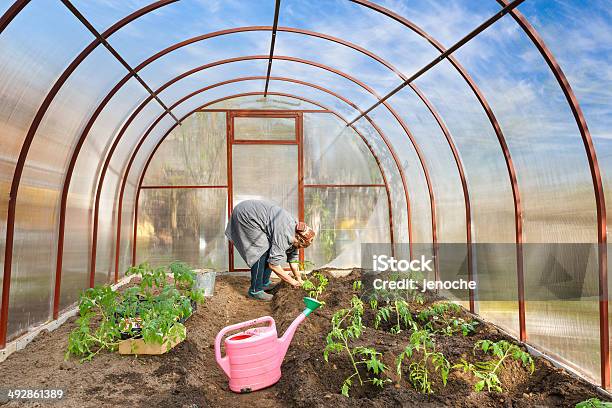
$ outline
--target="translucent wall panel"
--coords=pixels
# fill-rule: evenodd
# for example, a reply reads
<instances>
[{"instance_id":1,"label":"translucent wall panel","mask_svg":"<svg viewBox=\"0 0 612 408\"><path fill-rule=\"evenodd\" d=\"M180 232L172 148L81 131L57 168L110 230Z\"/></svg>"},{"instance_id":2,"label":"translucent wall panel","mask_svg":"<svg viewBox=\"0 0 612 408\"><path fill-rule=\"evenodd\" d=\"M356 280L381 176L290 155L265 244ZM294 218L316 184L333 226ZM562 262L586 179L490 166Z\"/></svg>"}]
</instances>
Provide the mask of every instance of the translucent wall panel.
<instances>
[{"instance_id":1,"label":"translucent wall panel","mask_svg":"<svg viewBox=\"0 0 612 408\"><path fill-rule=\"evenodd\" d=\"M134 215L137 190L145 164L150 156L153 150L162 137L177 123L166 114L163 118L153 130L149 134L142 144L134 158L132 165L127 176L123 200L122 227L122 238L121 251L127 251L119 254L120 265L125 269L119 271L120 276L124 272L127 265L131 265L132 259L131 246L126 243L133 240L133 224L132 220ZM115 239L117 222L115 218L117 209L115 206L112 213L112 221L110 229L112 232L112 240L113 248L111 249L113 256L116 244ZM122 176L127 170L124 165L121 172ZM128 155L130 158L135 150L131 149Z\"/></svg>"},{"instance_id":2,"label":"translucent wall panel","mask_svg":"<svg viewBox=\"0 0 612 408\"><path fill-rule=\"evenodd\" d=\"M315 84L326 88L344 97L363 109L376 102L376 97L359 85L340 75L318 67L291 61L277 59L273 61L272 72L272 77L279 77L296 79ZM283 83L274 82L275 86L280 87ZM336 105L343 105L339 100Z\"/></svg>"},{"instance_id":3,"label":"translucent wall panel","mask_svg":"<svg viewBox=\"0 0 612 408\"><path fill-rule=\"evenodd\" d=\"M57 246L57 236L31 235L32 229L36 230L36 226L28 225L31 218L30 208L35 208L41 219L45 218L57 224L60 207L60 199L68 164L76 143L93 110L119 77L124 76L125 70L105 48L98 48L82 63L70 77L53 100L39 127L38 131L32 142L22 177L21 187L35 191L40 189L57 194L55 201L45 200L46 205L42 206L40 201L32 202L31 198L41 199L37 196L27 197L18 195L17 204L20 210L15 223L25 225L24 240L16 241L14 249L16 266L42 275L55 276L55 270ZM62 281L71 292L72 300L79 294L75 288L83 288L87 269L72 270L64 269L62 275ZM73 247L67 244L64 253L69 265L70 259L79 258L84 260L83 253L88 250L86 245ZM32 263L31 252L36 252L38 256L37 263ZM55 225L52 234L57 234ZM87 196L80 199L87 200Z\"/></svg>"},{"instance_id":4,"label":"translucent wall panel","mask_svg":"<svg viewBox=\"0 0 612 408\"><path fill-rule=\"evenodd\" d=\"M157 151L148 168L143 184L152 186L159 185L227 185L226 114L221 112L209 113L198 112L188 118L168 136Z\"/></svg>"},{"instance_id":5,"label":"translucent wall panel","mask_svg":"<svg viewBox=\"0 0 612 408\"><path fill-rule=\"evenodd\" d=\"M323 267L349 268L361 266L361 243L389 243L389 218L387 197L384 187L354 187L338 188L305 188L305 221L318 233L311 247L305 250L305 257L315 264L316 268Z\"/></svg>"},{"instance_id":6,"label":"translucent wall panel","mask_svg":"<svg viewBox=\"0 0 612 408\"><path fill-rule=\"evenodd\" d=\"M77 9L101 32L108 28L119 20L135 11L152 3L150 0L132 0L128 2L122 1L79 0L73 0L72 2Z\"/></svg>"},{"instance_id":7,"label":"translucent wall panel","mask_svg":"<svg viewBox=\"0 0 612 408\"><path fill-rule=\"evenodd\" d=\"M210 109L257 109L255 108L270 110L285 110L289 109L298 110L317 110L322 109L315 105L294 98L283 96L273 95L269 95L265 98L261 95L254 95L252 96L246 96L238 97L212 104L207 107Z\"/></svg>"},{"instance_id":8,"label":"translucent wall panel","mask_svg":"<svg viewBox=\"0 0 612 408\"><path fill-rule=\"evenodd\" d=\"M262 60L249 60L245 61L233 62L211 67L198 71L186 76L169 86L159 93L159 97L169 106L170 106L183 97L199 89L205 88L221 82L249 76L265 76L266 67ZM169 80L174 77L166 74L165 77Z\"/></svg>"},{"instance_id":9,"label":"translucent wall panel","mask_svg":"<svg viewBox=\"0 0 612 408\"><path fill-rule=\"evenodd\" d=\"M413 243L417 244L422 254L428 256L432 256L432 215L428 188L425 177L423 167L410 140L398 121L394 118L383 105L374 110L371 117L391 144L405 173L410 197L411 199L410 206L412 217L412 233ZM427 166L428 157L423 157ZM415 252L415 256L419 254Z\"/></svg>"},{"instance_id":10,"label":"translucent wall panel","mask_svg":"<svg viewBox=\"0 0 612 408\"><path fill-rule=\"evenodd\" d=\"M250 93L262 93L266 82L263 80L255 80L237 83L233 83L214 88L198 94L183 102L178 106L173 108L173 112L177 118L182 118L190 114L196 109L203 107L210 108L209 104L229 96Z\"/></svg>"},{"instance_id":11,"label":"translucent wall panel","mask_svg":"<svg viewBox=\"0 0 612 408\"><path fill-rule=\"evenodd\" d=\"M189 70L219 61L244 56L266 56L259 60L259 67L255 72L243 71L236 76L265 75L267 66L267 57L269 50L271 31L253 31L225 35L198 41L177 49L161 57L148 65L139 72L143 78L154 90L167 81Z\"/></svg>"},{"instance_id":12,"label":"translucent wall panel","mask_svg":"<svg viewBox=\"0 0 612 408\"><path fill-rule=\"evenodd\" d=\"M421 89L440 113L453 137L463 161L471 199L473 219L473 242L486 243L515 242L515 223L512 191L503 153L496 135L484 111L469 86L449 63L441 62L414 83ZM492 289L516 291L516 257L512 250L499 251L499 246L480 246L474 258L479 285ZM517 302L509 302L502 304L479 302L478 306L481 314L514 333L518 333ZM512 282L503 282L490 276L507 276Z\"/></svg>"},{"instance_id":13,"label":"translucent wall panel","mask_svg":"<svg viewBox=\"0 0 612 408\"><path fill-rule=\"evenodd\" d=\"M150 101L127 129L118 143L109 165L104 181L100 199L98 226L98 242L96 256L96 281L104 282L114 274L114 251L116 216L117 195L119 191L125 167L133 150L142 136L153 122L163 113L162 109L156 101Z\"/></svg>"},{"instance_id":14,"label":"translucent wall panel","mask_svg":"<svg viewBox=\"0 0 612 408\"><path fill-rule=\"evenodd\" d=\"M148 261L154 265L165 264L175 260L183 261L196 268L212 268L218 270L226 270L228 266L228 257L227 242L224 233L227 216L227 188L211 188L207 189L143 189L140 194L137 249L137 263Z\"/></svg>"},{"instance_id":15,"label":"translucent wall panel","mask_svg":"<svg viewBox=\"0 0 612 408\"><path fill-rule=\"evenodd\" d=\"M612 98L612 78L609 74L609 67L612 63L609 42L604 38L609 38L612 31L612 22L609 11L609 2L602 0L590 1L586 7L582 1L568 0L554 2L537 0L524 4L521 10L542 37L566 75L579 102L594 143L604 185L604 191L608 209L612 200L612 140L610 133L610 123L612 123L612 106L609 102ZM611 253L612 247L608 247L608 265L612 265ZM609 293L612 293L612 279L608 278ZM608 210L608 226L612 222L612 218ZM612 328L612 313L610 313L610 325ZM590 317L594 309L592 303ZM587 306L581 301L581 307Z\"/></svg>"},{"instance_id":16,"label":"translucent wall panel","mask_svg":"<svg viewBox=\"0 0 612 408\"><path fill-rule=\"evenodd\" d=\"M357 133L334 115L325 113L306 113L304 117L304 184L382 184L383 180L378 166L370 150Z\"/></svg>"},{"instance_id":17,"label":"translucent wall panel","mask_svg":"<svg viewBox=\"0 0 612 408\"><path fill-rule=\"evenodd\" d=\"M406 123L426 160L436 198L437 233L439 243L466 242L465 210L465 202L458 169L449 144L434 116L423 102L411 88L407 87L389 99L389 103ZM376 109L372 115L373 119L382 124L387 120L391 120L390 115L381 109ZM402 145L408 142L405 136ZM379 113L385 115L380 118Z\"/></svg>"},{"instance_id":18,"label":"translucent wall panel","mask_svg":"<svg viewBox=\"0 0 612 408\"><path fill-rule=\"evenodd\" d=\"M348 47L329 41L310 36L278 31L275 46L275 55L282 55L291 56L324 64L344 72L360 79L379 93L384 94L392 89L402 81L385 67L371 58Z\"/></svg>"},{"instance_id":19,"label":"translucent wall panel","mask_svg":"<svg viewBox=\"0 0 612 408\"><path fill-rule=\"evenodd\" d=\"M458 52L457 56L480 85L497 115L507 140L516 169L522 199L525 242L596 242L597 232L593 188L584 147L570 109L556 80L528 37L524 35L511 17L507 16L486 31L488 35L477 37ZM595 377L599 372L597 307L589 325L581 314L575 314L575 307L568 303L558 307L546 307L538 302L528 302L526 306L527 332L532 343L551 350L585 368ZM553 248L541 247L535 257L525 259L525 290L527 299L541 287L541 277L550 274L552 265L540 261L552 257L565 268L576 273L585 273L587 282L597 282L597 265L588 264L588 256L578 266L572 262L584 256L578 251L569 258L555 257ZM550 328L551 318L563 321L565 326L563 335ZM591 351L579 356L574 352L578 338L582 339L584 349ZM492 55L480 54L477 50L494 48L499 51ZM566 251L573 251L575 246L564 246Z\"/></svg>"},{"instance_id":20,"label":"translucent wall panel","mask_svg":"<svg viewBox=\"0 0 612 408\"><path fill-rule=\"evenodd\" d=\"M0 36L0 69L3 85L0 91L0 99L2 103L0 107L0 144L2 148L0 156L0 246L5 247L6 229L6 219L10 186L18 156L28 129L42 101L55 80L76 54L90 42L93 38L60 2L41 1L26 6ZM9 328L9 337L31 324L47 318L49 296L45 294L40 302L45 305L38 310L28 311L21 301L10 306L18 315ZM18 281L29 278L27 271L14 270L13 275ZM4 251L0 251L0 266L4 266ZM49 25L49 21L62 25L63 30L56 30L56 25ZM45 286L40 282L39 287ZM21 289L17 286L18 294Z\"/></svg>"},{"instance_id":21,"label":"translucent wall panel","mask_svg":"<svg viewBox=\"0 0 612 408\"><path fill-rule=\"evenodd\" d=\"M410 242L408 234L408 223L406 198L399 170L388 149L375 129L366 119L361 119L356 124L357 129L366 137L372 146L377 156L380 158L383 169L388 179L393 215L394 241L399 244L402 243L407 244ZM410 256L405 251L408 245L398 245L396 253L399 256Z\"/></svg>"},{"instance_id":22,"label":"translucent wall panel","mask_svg":"<svg viewBox=\"0 0 612 408\"><path fill-rule=\"evenodd\" d=\"M220 3L204 1L189 0L174 3L166 6L153 13L146 14L112 36L110 42L127 60L133 67L151 55L177 42L196 36L219 30L235 27L258 25L263 26L272 24L274 12L274 1L257 2L242 0ZM190 56L195 60L199 59L197 54ZM164 27L172 27L172 30L160 29Z\"/></svg>"},{"instance_id":23,"label":"translucent wall panel","mask_svg":"<svg viewBox=\"0 0 612 408\"><path fill-rule=\"evenodd\" d=\"M140 101L146 97L144 88L136 80L132 79L109 101L92 127L85 140L81 149L74 168L68 193L64 239L64 251L60 306L64 308L68 306L78 298L79 290L88 286L91 254L94 200L100 168L113 140L112 135L116 135L125 119Z\"/></svg>"},{"instance_id":24,"label":"translucent wall panel","mask_svg":"<svg viewBox=\"0 0 612 408\"><path fill-rule=\"evenodd\" d=\"M269 200L279 205L297 217L298 213L298 187L297 146L291 145L234 145L232 149L233 201L234 206L242 201L250 199Z\"/></svg>"},{"instance_id":25,"label":"translucent wall panel","mask_svg":"<svg viewBox=\"0 0 612 408\"><path fill-rule=\"evenodd\" d=\"M233 136L235 140L292 140L296 140L296 118L274 118L252 117L235 117L233 120Z\"/></svg>"},{"instance_id":26,"label":"translucent wall panel","mask_svg":"<svg viewBox=\"0 0 612 408\"><path fill-rule=\"evenodd\" d=\"M435 57L439 52L423 38L404 25L369 8L341 0L325 2L323 6L316 2L305 2L297 0L289 0L282 3L280 17L280 25L303 28L332 35L347 40L374 52L395 66L407 76L415 72ZM451 1L407 0L382 2L384 6L402 16L447 47L447 48L502 8L495 1L477 1L455 0ZM328 51L327 55L335 55Z\"/></svg>"}]
</instances>

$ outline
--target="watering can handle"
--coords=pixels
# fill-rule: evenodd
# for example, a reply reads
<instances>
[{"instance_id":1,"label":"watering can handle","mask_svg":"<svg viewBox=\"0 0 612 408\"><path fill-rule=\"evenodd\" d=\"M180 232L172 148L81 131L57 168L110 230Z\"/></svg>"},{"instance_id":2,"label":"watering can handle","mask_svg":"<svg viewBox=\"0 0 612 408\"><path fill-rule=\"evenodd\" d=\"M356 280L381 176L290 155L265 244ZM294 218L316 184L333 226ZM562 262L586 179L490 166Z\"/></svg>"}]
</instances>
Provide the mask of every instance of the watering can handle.
<instances>
[{"instance_id":1,"label":"watering can handle","mask_svg":"<svg viewBox=\"0 0 612 408\"><path fill-rule=\"evenodd\" d=\"M273 318L269 316L265 316L256 319L243 322L228 326L222 329L217 335L215 339L215 355L217 363L220 365L228 377L230 377L229 362L227 356L221 356L221 341L226 334L239 329L248 327L253 326L259 324L268 322L270 327L274 330L276 330L275 322Z\"/></svg>"}]
</instances>

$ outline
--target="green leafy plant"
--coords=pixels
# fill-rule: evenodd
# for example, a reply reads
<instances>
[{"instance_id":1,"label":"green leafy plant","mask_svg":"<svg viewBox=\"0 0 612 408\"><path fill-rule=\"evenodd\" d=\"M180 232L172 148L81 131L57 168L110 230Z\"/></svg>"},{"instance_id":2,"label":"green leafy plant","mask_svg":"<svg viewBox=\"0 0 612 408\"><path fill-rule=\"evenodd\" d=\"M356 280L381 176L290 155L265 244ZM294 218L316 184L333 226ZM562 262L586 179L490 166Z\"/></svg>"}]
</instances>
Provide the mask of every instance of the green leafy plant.
<instances>
[{"instance_id":1,"label":"green leafy plant","mask_svg":"<svg viewBox=\"0 0 612 408\"><path fill-rule=\"evenodd\" d=\"M388 322L393 318L395 324L391 327L390 332L394 334L397 334L403 331L402 326L407 329L418 330L418 325L414 320L408 304L405 300L398 299L391 303L379 308L377 306L374 323L374 327L378 329L383 321Z\"/></svg>"},{"instance_id":2,"label":"green leafy plant","mask_svg":"<svg viewBox=\"0 0 612 408\"><path fill-rule=\"evenodd\" d=\"M363 302L355 295L351 300L351 307L339 310L331 317L332 328L326 338L326 346L324 350L324 359L328 363L330 354L339 354L346 355L349 359L352 365L354 372L344 380L341 389L342 395L348 397L350 389L356 376L360 385L369 382L377 386L382 387L391 380L383 379L382 376L387 367L383 364L380 358L382 355L373 348L357 346L352 348L352 341L360 337L364 329L362 319L364 308ZM365 366L367 376L365 379L359 371L359 366Z\"/></svg>"},{"instance_id":3,"label":"green leafy plant","mask_svg":"<svg viewBox=\"0 0 612 408\"><path fill-rule=\"evenodd\" d=\"M357 292L362 290L363 286L363 284L361 280L355 280L352 285L353 289L353 291Z\"/></svg>"},{"instance_id":4,"label":"green leafy plant","mask_svg":"<svg viewBox=\"0 0 612 408\"><path fill-rule=\"evenodd\" d=\"M461 332L465 337L475 331L478 322L474 320L467 321L460 317L453 315L460 312L461 308L456 304L448 302L441 302L433 305L423 310L417 315L417 319L423 326L427 330L433 333L441 333L451 337L455 333Z\"/></svg>"},{"instance_id":5,"label":"green leafy plant","mask_svg":"<svg viewBox=\"0 0 612 408\"><path fill-rule=\"evenodd\" d=\"M182 322L193 313L192 302L198 303L204 300L203 291L194 289L195 281L195 273L183 263L174 263L167 267L153 268L146 263L128 269L127 275L137 275L140 279L139 284L122 292L115 291L108 285L87 289L80 297L77 327L69 335L66 359L73 355L84 361L90 360L101 351L106 349L112 351L116 350L121 340L127 338L142 338L146 343L162 344L166 341L182 340L185 336L185 328ZM170 272L175 276L173 280L169 279Z\"/></svg>"},{"instance_id":6,"label":"green leafy plant","mask_svg":"<svg viewBox=\"0 0 612 408\"><path fill-rule=\"evenodd\" d=\"M321 295L326 289L328 285L329 281L323 274L319 272L315 272L311 278L305 280L302 285L302 288L308 292L308 296L317 300L318 300ZM315 283L315 279L318 280L318 283Z\"/></svg>"},{"instance_id":7,"label":"green leafy plant","mask_svg":"<svg viewBox=\"0 0 612 408\"><path fill-rule=\"evenodd\" d=\"M591 398L584 401L580 402L575 405L575 408L612 408L612 403L610 402L604 402L597 398Z\"/></svg>"},{"instance_id":8,"label":"green leafy plant","mask_svg":"<svg viewBox=\"0 0 612 408\"><path fill-rule=\"evenodd\" d=\"M504 340L496 342L488 340L479 340L474 347L474 354L479 348L486 354L491 354L494 358L488 361L482 361L471 364L464 359L459 363L454 365L453 368L459 368L466 372L470 372L480 380L475 384L475 391L480 392L485 388L489 391L503 392L503 390L501 382L498 375L501 369L503 369L507 360L512 359L521 362L524 367L532 374L534 370L534 362L531 356L516 345Z\"/></svg>"},{"instance_id":9,"label":"green leafy plant","mask_svg":"<svg viewBox=\"0 0 612 408\"><path fill-rule=\"evenodd\" d=\"M431 333L426 330L416 330L411 334L409 343L401 354L396 358L396 368L398 376L401 378L403 370L403 364L406 359L413 360L416 356L416 360L412 361L408 367L409 379L411 383L419 392L428 394L433 392L432 389L433 382L430 370L430 364L435 372L439 372L443 385L446 386L449 373L451 367L450 363L442 353L435 350L435 344Z\"/></svg>"}]
</instances>

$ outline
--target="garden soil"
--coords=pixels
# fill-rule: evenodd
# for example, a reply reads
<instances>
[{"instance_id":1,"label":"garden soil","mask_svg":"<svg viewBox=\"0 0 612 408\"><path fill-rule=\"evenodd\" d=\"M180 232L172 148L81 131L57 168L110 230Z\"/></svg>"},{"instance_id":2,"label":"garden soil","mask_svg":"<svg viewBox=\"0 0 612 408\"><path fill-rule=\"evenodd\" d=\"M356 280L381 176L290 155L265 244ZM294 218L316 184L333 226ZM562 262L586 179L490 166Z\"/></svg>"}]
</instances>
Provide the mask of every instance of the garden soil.
<instances>
[{"instance_id":1,"label":"garden soil","mask_svg":"<svg viewBox=\"0 0 612 408\"><path fill-rule=\"evenodd\" d=\"M281 334L303 309L303 291L282 286L271 303L258 302L245 297L248 282L244 277L218 276L214 296L206 301L187 322L188 339L163 356L121 356L114 353L102 352L90 362L80 363L74 359L64 360L68 334L75 327L73 318L52 333L43 333L23 350L12 355L0 365L0 388L61 388L66 390L66 398L53 404L58 407L230 407L374 407L572 407L578 402L597 395L595 388L557 368L541 358L536 358L536 370L531 376L517 363L507 364L500 377L505 391L501 393L473 392L474 377L452 370L446 388L441 385L439 377L434 377L434 395L421 395L404 378L398 379L392 368L387 372L394 382L381 389L371 386L353 385L350 399L340 395L342 381L351 374L352 367L348 361L340 356L331 356L327 364L322 358L331 316L337 309L348 306L353 293L352 282L361 277L356 270L349 277L332 279L322 298L326 305L312 314L298 329L282 366L283 376L275 386L249 394L236 394L229 391L226 377L215 361L213 343L218 330L228 325L266 315L273 315ZM452 363L471 356L474 342L485 338L493 340L509 339L492 326L481 323L473 335L436 336L436 346ZM383 360L389 367L408 342L408 333L392 334L372 328L373 313L366 312L363 323L367 326L357 344L372 347L383 353ZM43 402L16 403L11 401L1 408L18 406L41 407L51 405Z\"/></svg>"}]
</instances>

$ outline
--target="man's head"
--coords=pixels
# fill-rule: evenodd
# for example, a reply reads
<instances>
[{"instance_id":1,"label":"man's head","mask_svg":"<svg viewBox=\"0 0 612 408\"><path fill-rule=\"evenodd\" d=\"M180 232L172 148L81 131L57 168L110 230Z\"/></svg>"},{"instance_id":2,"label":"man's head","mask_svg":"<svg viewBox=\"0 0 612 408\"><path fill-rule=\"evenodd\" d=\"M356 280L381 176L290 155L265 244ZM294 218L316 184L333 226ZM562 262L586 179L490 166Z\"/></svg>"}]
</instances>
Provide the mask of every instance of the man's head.
<instances>
[{"instance_id":1,"label":"man's head","mask_svg":"<svg viewBox=\"0 0 612 408\"><path fill-rule=\"evenodd\" d=\"M303 222L297 222L295 230L295 246L298 248L306 248L310 246L316 234L308 225Z\"/></svg>"}]
</instances>

